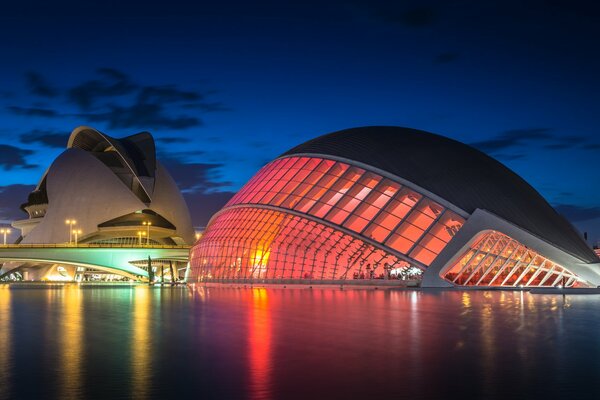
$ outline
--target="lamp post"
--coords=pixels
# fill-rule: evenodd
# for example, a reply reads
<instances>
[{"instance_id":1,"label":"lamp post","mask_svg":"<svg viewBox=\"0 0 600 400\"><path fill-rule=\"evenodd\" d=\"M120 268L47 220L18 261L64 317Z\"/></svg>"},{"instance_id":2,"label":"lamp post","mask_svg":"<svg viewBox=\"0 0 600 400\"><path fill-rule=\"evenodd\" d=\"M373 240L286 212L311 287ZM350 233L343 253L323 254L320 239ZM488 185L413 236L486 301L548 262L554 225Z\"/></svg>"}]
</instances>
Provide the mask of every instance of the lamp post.
<instances>
[{"instance_id":1,"label":"lamp post","mask_svg":"<svg viewBox=\"0 0 600 400\"><path fill-rule=\"evenodd\" d=\"M142 246L142 236L146 236L146 232L142 231L138 231L139 245Z\"/></svg>"},{"instance_id":2,"label":"lamp post","mask_svg":"<svg viewBox=\"0 0 600 400\"><path fill-rule=\"evenodd\" d=\"M73 243L72 242L73 225L77 224L76 223L76 220L72 219L68 219L64 222L68 225L69 225L69 244Z\"/></svg>"},{"instance_id":3,"label":"lamp post","mask_svg":"<svg viewBox=\"0 0 600 400\"><path fill-rule=\"evenodd\" d=\"M2 228L1 230L0 228L0 233L2 233L4 238L4 246L8 245L7 244L7 233L8 235L11 231L11 230L6 228Z\"/></svg>"},{"instance_id":4,"label":"lamp post","mask_svg":"<svg viewBox=\"0 0 600 400\"><path fill-rule=\"evenodd\" d=\"M80 230L73 230L72 232L75 236L75 246L79 245L78 244L78 235L79 235L83 232Z\"/></svg>"},{"instance_id":5,"label":"lamp post","mask_svg":"<svg viewBox=\"0 0 600 400\"><path fill-rule=\"evenodd\" d=\"M152 223L149 221L145 221L144 220L143 225L147 227L147 237L146 243L149 247L150 243L150 237L149 230Z\"/></svg>"}]
</instances>

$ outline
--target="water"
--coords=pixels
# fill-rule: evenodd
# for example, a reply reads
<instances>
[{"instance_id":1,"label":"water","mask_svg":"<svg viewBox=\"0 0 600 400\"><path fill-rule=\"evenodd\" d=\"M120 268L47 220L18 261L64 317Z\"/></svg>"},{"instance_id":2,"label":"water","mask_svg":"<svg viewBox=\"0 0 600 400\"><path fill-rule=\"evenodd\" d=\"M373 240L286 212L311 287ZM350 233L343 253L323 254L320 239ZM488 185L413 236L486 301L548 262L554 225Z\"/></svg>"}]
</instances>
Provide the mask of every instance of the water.
<instances>
[{"instance_id":1,"label":"water","mask_svg":"<svg viewBox=\"0 0 600 400\"><path fill-rule=\"evenodd\" d=\"M66 399L70 398L319 399L356 398L465 399L600 398L600 295L573 296L533 295L524 292L392 291L210 288L193 293L184 288L112 287L81 287L74 285L42 287L0 285L0 398Z\"/></svg>"}]
</instances>

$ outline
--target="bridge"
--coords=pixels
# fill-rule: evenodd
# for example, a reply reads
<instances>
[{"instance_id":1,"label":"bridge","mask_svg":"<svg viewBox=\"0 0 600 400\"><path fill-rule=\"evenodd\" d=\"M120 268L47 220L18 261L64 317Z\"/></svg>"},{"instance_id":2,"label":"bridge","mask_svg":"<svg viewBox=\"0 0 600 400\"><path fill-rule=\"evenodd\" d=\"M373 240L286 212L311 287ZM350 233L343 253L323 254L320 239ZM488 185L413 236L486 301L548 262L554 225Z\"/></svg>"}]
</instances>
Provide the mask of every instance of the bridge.
<instances>
[{"instance_id":1,"label":"bridge","mask_svg":"<svg viewBox=\"0 0 600 400\"><path fill-rule=\"evenodd\" d=\"M18 244L16 245L0 245L0 263L12 262L50 264L61 264L95 269L115 274L122 275L135 280L147 280L149 275L147 270L139 265L147 265L149 260L163 260L188 262L190 246L150 245L140 246L113 244L80 244L76 245L68 244ZM15 271L17 268L1 272L0 278Z\"/></svg>"}]
</instances>

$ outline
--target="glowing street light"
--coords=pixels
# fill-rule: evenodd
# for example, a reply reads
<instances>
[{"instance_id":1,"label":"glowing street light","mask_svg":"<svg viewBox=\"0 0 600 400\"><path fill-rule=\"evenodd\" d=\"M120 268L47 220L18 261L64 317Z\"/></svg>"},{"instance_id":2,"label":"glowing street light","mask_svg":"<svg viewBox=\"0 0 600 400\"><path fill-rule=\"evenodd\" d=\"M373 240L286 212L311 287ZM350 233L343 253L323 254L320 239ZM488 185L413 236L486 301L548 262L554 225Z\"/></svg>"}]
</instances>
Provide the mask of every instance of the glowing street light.
<instances>
[{"instance_id":1,"label":"glowing street light","mask_svg":"<svg viewBox=\"0 0 600 400\"><path fill-rule=\"evenodd\" d=\"M78 244L78 235L79 235L83 232L80 230L73 230L72 232L75 236L75 246L79 245Z\"/></svg>"},{"instance_id":2,"label":"glowing street light","mask_svg":"<svg viewBox=\"0 0 600 400\"><path fill-rule=\"evenodd\" d=\"M6 228L2 228L1 230L0 228L0 233L2 233L4 238L4 246L8 245L7 244L7 234L10 234L11 232L11 230Z\"/></svg>"},{"instance_id":3,"label":"glowing street light","mask_svg":"<svg viewBox=\"0 0 600 400\"><path fill-rule=\"evenodd\" d=\"M137 232L139 240L139 245L142 246L142 236L146 236L146 232L142 231L139 231Z\"/></svg>"},{"instance_id":4,"label":"glowing street light","mask_svg":"<svg viewBox=\"0 0 600 400\"><path fill-rule=\"evenodd\" d=\"M72 219L68 219L64 222L68 225L69 225L69 244L73 243L72 242L73 225L77 224L76 223L76 220Z\"/></svg>"},{"instance_id":5,"label":"glowing street light","mask_svg":"<svg viewBox=\"0 0 600 400\"><path fill-rule=\"evenodd\" d=\"M202 233L196 233L195 235L196 241L198 241L202 235L200 234Z\"/></svg>"},{"instance_id":6,"label":"glowing street light","mask_svg":"<svg viewBox=\"0 0 600 400\"><path fill-rule=\"evenodd\" d=\"M144 220L143 225L147 227L147 237L146 243L149 247L150 243L150 235L149 230L152 223L149 221L145 221Z\"/></svg>"}]
</instances>

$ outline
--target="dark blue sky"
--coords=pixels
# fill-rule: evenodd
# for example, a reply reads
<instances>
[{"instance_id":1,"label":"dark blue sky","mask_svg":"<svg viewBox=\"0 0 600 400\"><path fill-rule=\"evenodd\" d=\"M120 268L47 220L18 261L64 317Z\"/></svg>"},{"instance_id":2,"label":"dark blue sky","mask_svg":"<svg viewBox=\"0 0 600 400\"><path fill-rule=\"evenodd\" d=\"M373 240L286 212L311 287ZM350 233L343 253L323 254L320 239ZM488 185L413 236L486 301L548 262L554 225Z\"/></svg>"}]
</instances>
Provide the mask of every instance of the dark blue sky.
<instances>
[{"instance_id":1,"label":"dark blue sky","mask_svg":"<svg viewBox=\"0 0 600 400\"><path fill-rule=\"evenodd\" d=\"M196 226L202 225L221 204L265 163L296 144L334 130L363 125L401 125L431 131L476 145L519 173L580 228L592 232L592 239L600 239L600 186L596 175L600 150L600 90L598 42L600 38L600 13L592 1L412 2L340 1L322 2L229 2L188 4L178 1L105 1L22 2L4 6L0 18L0 166L3 170L0 186L0 219L7 221L25 216L17 209L45 169L64 148L69 132L78 125L91 125L117 138L147 129L156 137L160 155L186 194Z\"/></svg>"}]
</instances>

